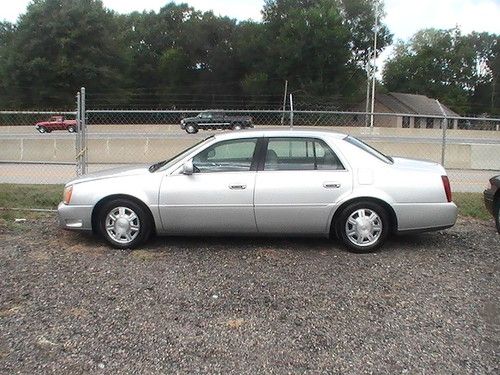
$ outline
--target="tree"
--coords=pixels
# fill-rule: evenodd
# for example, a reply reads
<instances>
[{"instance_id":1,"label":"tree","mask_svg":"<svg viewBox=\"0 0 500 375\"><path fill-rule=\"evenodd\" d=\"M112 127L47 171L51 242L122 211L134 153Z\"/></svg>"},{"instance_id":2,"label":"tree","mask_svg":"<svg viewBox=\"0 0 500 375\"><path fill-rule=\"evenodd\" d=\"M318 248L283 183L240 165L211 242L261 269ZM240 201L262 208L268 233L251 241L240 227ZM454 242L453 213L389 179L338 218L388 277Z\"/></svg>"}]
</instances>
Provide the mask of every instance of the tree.
<instances>
[{"instance_id":1,"label":"tree","mask_svg":"<svg viewBox=\"0 0 500 375\"><path fill-rule=\"evenodd\" d=\"M488 107L476 108L472 98L481 91L490 91L495 77L499 77L494 68L495 50L498 40L498 36L485 33L474 33L467 35L462 35L459 29L444 30L426 29L415 34L408 43L399 42L392 56L386 64L383 75L384 83L389 91L398 91L426 95L438 99L459 113L477 112Z\"/></svg>"},{"instance_id":2,"label":"tree","mask_svg":"<svg viewBox=\"0 0 500 375\"><path fill-rule=\"evenodd\" d=\"M28 7L27 13L21 16L13 34L2 49L2 58L5 64L1 77L2 83L8 87L17 107L52 107L64 105L68 106L74 104L74 96L78 88L83 85L91 90L102 86L112 91L120 75L120 52L116 45L114 37L116 29L112 13L104 9L100 1L84 0L34 0Z\"/></svg>"}]
</instances>

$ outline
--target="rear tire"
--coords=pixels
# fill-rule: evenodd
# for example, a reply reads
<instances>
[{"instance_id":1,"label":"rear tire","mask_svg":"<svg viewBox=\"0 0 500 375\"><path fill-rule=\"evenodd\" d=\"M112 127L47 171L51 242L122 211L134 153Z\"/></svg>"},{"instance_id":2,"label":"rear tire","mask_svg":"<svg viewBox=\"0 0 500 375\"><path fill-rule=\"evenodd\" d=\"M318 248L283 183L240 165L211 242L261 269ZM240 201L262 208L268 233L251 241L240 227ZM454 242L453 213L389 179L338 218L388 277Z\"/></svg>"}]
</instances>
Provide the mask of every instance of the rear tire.
<instances>
[{"instance_id":1,"label":"rear tire","mask_svg":"<svg viewBox=\"0 0 500 375\"><path fill-rule=\"evenodd\" d=\"M235 123L237 124L233 124L232 129L232 130L237 131L241 130L242 129L242 125L239 123Z\"/></svg>"},{"instance_id":2,"label":"rear tire","mask_svg":"<svg viewBox=\"0 0 500 375\"><path fill-rule=\"evenodd\" d=\"M385 209L378 204L371 202L357 202L347 206L341 213L336 223L336 230L337 234L349 251L356 253L368 253L373 252L382 246L386 239L390 231L390 220L388 214Z\"/></svg>"},{"instance_id":3,"label":"rear tire","mask_svg":"<svg viewBox=\"0 0 500 375\"><path fill-rule=\"evenodd\" d=\"M72 133L76 132L76 128L75 127L71 125L71 127L70 125L67 129L69 133Z\"/></svg>"},{"instance_id":4,"label":"rear tire","mask_svg":"<svg viewBox=\"0 0 500 375\"><path fill-rule=\"evenodd\" d=\"M106 241L112 246L119 249L131 249L135 248L147 240L151 233L151 227L152 223L150 217L144 208L134 201L119 198L106 202L100 210L98 216L98 223L99 231Z\"/></svg>"},{"instance_id":5,"label":"rear tire","mask_svg":"<svg viewBox=\"0 0 500 375\"><path fill-rule=\"evenodd\" d=\"M185 128L185 129L188 134L194 134L198 132L198 131L197 127L191 124L187 124Z\"/></svg>"}]
</instances>

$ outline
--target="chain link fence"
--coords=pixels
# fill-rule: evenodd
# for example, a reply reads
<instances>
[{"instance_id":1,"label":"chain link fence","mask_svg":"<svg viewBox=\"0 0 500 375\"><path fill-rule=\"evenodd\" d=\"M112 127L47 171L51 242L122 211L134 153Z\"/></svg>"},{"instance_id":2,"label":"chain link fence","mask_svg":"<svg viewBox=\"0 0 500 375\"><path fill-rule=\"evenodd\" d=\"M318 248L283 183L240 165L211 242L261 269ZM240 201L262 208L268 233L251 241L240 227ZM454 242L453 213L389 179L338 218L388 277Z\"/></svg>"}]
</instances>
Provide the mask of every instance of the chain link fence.
<instances>
[{"instance_id":1,"label":"chain link fence","mask_svg":"<svg viewBox=\"0 0 500 375\"><path fill-rule=\"evenodd\" d=\"M180 128L180 121L187 117L197 116L203 110L110 110L85 108L85 93L83 89L78 96L75 111L28 112L24 111L0 111L0 183L37 184L62 184L78 175L122 165L151 163L168 158L206 137L221 130L201 130L195 134L188 134ZM308 127L332 130L356 136L388 155L431 160L442 164L447 168L454 192L481 192L486 186L490 177L500 173L500 119L463 117L423 116L413 114L373 113L373 127L369 126L372 114L361 112L311 111L254 110L226 110L226 116L250 116L255 127L290 128L292 117L294 129Z\"/></svg>"}]
</instances>

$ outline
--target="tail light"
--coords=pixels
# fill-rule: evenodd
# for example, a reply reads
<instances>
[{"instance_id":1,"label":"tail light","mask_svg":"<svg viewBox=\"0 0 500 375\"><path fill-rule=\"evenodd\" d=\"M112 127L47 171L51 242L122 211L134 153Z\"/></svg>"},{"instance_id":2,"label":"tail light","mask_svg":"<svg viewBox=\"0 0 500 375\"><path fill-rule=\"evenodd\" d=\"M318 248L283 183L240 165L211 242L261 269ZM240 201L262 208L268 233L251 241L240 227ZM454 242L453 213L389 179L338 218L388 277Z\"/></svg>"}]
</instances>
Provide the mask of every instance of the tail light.
<instances>
[{"instance_id":1,"label":"tail light","mask_svg":"<svg viewBox=\"0 0 500 375\"><path fill-rule=\"evenodd\" d=\"M441 176L446 196L448 202L452 202L452 195L451 188L449 180L447 176Z\"/></svg>"}]
</instances>

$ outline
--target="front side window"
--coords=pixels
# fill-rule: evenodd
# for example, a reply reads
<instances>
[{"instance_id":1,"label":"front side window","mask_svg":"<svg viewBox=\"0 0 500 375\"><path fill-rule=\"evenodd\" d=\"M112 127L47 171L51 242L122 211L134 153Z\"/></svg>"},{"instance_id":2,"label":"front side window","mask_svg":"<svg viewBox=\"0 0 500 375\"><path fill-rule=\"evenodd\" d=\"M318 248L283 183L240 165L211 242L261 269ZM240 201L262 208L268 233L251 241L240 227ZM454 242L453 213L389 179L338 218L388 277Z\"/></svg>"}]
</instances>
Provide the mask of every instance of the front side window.
<instances>
[{"instance_id":1,"label":"front side window","mask_svg":"<svg viewBox=\"0 0 500 375\"><path fill-rule=\"evenodd\" d=\"M264 170L342 170L344 168L338 157L324 141L313 138L269 138Z\"/></svg>"},{"instance_id":2,"label":"front side window","mask_svg":"<svg viewBox=\"0 0 500 375\"><path fill-rule=\"evenodd\" d=\"M201 113L200 116L200 118L205 119L210 119L212 118L212 114L210 113Z\"/></svg>"},{"instance_id":3,"label":"front side window","mask_svg":"<svg viewBox=\"0 0 500 375\"><path fill-rule=\"evenodd\" d=\"M250 171L254 153L257 142L256 138L243 139L223 141L215 144L197 154L193 159L193 164L196 173L226 172L245 171Z\"/></svg>"}]
</instances>

